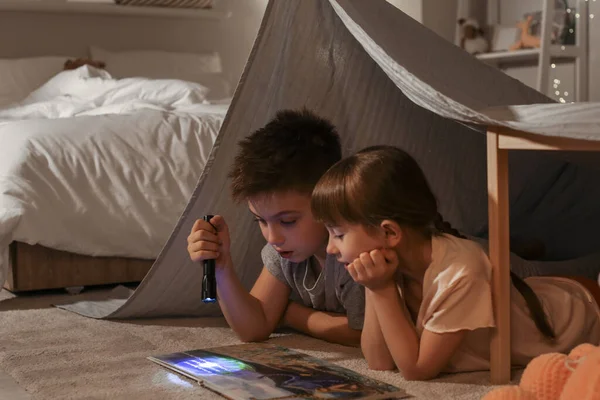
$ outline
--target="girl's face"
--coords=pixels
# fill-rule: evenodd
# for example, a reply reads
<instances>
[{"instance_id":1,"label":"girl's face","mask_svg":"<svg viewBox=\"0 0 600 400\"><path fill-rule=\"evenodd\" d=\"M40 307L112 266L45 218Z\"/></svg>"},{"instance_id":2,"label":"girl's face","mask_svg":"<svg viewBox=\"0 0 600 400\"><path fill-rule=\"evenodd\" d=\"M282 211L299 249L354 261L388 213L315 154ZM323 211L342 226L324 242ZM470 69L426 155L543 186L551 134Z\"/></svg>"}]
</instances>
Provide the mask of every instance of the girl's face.
<instances>
[{"instance_id":1,"label":"girl's face","mask_svg":"<svg viewBox=\"0 0 600 400\"><path fill-rule=\"evenodd\" d=\"M336 226L327 227L329 234L329 238L327 248L327 253L337 256L338 261L346 265L353 262L361 253L383 248L388 246L388 242L384 230L380 227L366 229L363 225L342 223Z\"/></svg>"}]
</instances>

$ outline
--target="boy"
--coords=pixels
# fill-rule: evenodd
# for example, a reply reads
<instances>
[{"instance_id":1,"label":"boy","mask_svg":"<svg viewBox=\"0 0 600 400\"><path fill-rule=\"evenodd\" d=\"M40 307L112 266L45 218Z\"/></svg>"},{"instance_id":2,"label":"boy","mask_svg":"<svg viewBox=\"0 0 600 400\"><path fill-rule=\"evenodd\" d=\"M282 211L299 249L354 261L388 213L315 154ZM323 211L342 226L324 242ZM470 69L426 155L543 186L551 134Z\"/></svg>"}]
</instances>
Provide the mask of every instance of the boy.
<instances>
[{"instance_id":1,"label":"boy","mask_svg":"<svg viewBox=\"0 0 600 400\"><path fill-rule=\"evenodd\" d=\"M341 158L341 148L338 134L332 124L306 110L298 111L279 111L272 121L240 142L240 148L229 175L232 180L232 196L237 201L246 201L268 243L262 249L263 269L249 294L244 288L235 273L229 251L230 239L227 225L221 216L215 216L209 223L202 220L196 221L188 238L188 251L192 260L215 259L218 301L228 323L242 341L265 341L280 323L316 338L351 346L359 346L364 314L364 289L354 282L343 266L332 256L326 254L328 235L326 228L313 219L310 207L311 190L327 169Z\"/></svg>"}]
</instances>

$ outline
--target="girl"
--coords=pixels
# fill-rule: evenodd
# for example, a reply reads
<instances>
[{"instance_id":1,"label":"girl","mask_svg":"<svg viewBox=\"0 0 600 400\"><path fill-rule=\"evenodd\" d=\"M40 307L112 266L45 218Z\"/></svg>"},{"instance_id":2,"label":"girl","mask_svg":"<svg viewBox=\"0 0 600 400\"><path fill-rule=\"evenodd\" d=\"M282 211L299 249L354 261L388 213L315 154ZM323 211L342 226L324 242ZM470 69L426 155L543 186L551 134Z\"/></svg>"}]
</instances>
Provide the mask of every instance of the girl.
<instances>
[{"instance_id":1,"label":"girl","mask_svg":"<svg viewBox=\"0 0 600 400\"><path fill-rule=\"evenodd\" d=\"M371 369L399 369L407 380L422 380L433 378L441 372L457 372L489 369L490 328L494 327L491 287L491 263L480 245L461 236L442 220L437 210L437 202L420 167L412 157L396 147L377 146L365 149L335 164L318 182L313 192L311 204L314 216L326 224L330 235L327 252L337 256L354 280L365 287L366 308L361 347ZM513 284L511 296L511 350L513 364L524 365L537 355L548 352L567 352L581 342L600 343L600 309L590 293L582 284L566 278L546 277L527 278L527 283L512 274Z\"/></svg>"}]
</instances>

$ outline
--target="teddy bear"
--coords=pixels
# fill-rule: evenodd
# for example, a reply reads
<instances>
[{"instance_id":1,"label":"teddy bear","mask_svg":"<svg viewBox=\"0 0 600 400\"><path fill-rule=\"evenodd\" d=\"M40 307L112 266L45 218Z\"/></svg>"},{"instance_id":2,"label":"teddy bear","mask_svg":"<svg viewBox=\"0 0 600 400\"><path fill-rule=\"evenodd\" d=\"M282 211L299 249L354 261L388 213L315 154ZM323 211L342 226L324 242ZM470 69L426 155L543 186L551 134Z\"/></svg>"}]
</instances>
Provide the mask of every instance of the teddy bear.
<instances>
[{"instance_id":1,"label":"teddy bear","mask_svg":"<svg viewBox=\"0 0 600 400\"><path fill-rule=\"evenodd\" d=\"M472 18L460 18L458 21L460 32L460 47L473 55L487 52L489 48L489 44L484 35L484 31L481 28L476 20Z\"/></svg>"},{"instance_id":2,"label":"teddy bear","mask_svg":"<svg viewBox=\"0 0 600 400\"><path fill-rule=\"evenodd\" d=\"M73 70L78 68L84 65L90 65L96 68L100 69L104 69L107 65L102 61L93 60L88 58L78 58L74 60L69 59L64 63L63 70Z\"/></svg>"},{"instance_id":3,"label":"teddy bear","mask_svg":"<svg viewBox=\"0 0 600 400\"><path fill-rule=\"evenodd\" d=\"M600 347L585 343L576 347L567 355L560 353L546 353L535 358L526 366L518 386L505 386L497 388L488 393L482 400L595 400L600 399Z\"/></svg>"}]
</instances>

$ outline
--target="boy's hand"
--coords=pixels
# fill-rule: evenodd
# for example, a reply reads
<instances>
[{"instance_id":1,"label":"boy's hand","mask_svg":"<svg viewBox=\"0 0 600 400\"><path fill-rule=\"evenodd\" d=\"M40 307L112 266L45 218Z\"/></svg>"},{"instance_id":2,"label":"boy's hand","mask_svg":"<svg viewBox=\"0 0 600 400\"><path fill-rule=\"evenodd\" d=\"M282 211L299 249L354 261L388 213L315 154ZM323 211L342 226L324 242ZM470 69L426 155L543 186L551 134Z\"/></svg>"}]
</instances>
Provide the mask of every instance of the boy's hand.
<instances>
[{"instance_id":1,"label":"boy's hand","mask_svg":"<svg viewBox=\"0 0 600 400\"><path fill-rule=\"evenodd\" d=\"M349 265L345 267L354 281L366 287L371 290L376 290L386 286L394 281L396 271L398 264L397 254L392 249L383 249L363 253Z\"/></svg>"},{"instance_id":2,"label":"boy's hand","mask_svg":"<svg viewBox=\"0 0 600 400\"><path fill-rule=\"evenodd\" d=\"M208 259L215 259L217 268L225 268L230 261L230 240L229 231L224 219L222 216L217 215L212 218L210 223L201 219L196 220L188 237L188 252L192 261L196 262Z\"/></svg>"}]
</instances>

